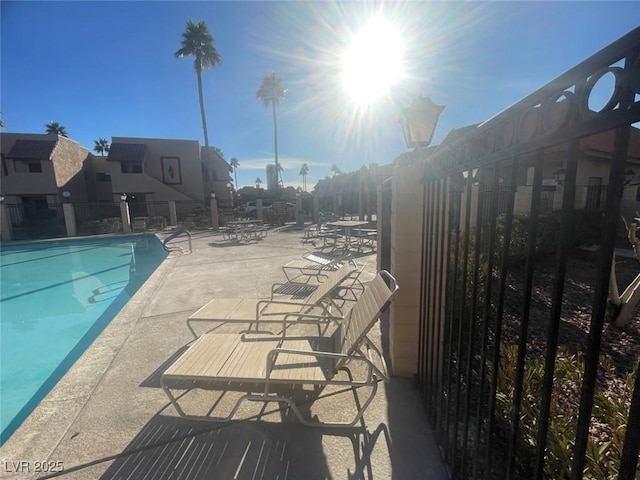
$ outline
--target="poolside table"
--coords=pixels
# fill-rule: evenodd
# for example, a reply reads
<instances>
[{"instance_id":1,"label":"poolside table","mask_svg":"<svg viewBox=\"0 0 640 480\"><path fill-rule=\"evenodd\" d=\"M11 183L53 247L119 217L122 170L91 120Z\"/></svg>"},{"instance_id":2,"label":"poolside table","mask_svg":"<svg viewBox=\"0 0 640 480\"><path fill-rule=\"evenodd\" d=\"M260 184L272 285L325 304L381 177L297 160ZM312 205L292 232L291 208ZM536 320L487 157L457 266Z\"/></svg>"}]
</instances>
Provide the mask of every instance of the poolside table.
<instances>
[{"instance_id":1,"label":"poolside table","mask_svg":"<svg viewBox=\"0 0 640 480\"><path fill-rule=\"evenodd\" d=\"M343 229L345 238L344 247L345 252L350 250L351 246L351 229L354 228L362 227L370 223L366 221L352 220L340 220L338 221L327 222L326 226L329 226Z\"/></svg>"}]
</instances>

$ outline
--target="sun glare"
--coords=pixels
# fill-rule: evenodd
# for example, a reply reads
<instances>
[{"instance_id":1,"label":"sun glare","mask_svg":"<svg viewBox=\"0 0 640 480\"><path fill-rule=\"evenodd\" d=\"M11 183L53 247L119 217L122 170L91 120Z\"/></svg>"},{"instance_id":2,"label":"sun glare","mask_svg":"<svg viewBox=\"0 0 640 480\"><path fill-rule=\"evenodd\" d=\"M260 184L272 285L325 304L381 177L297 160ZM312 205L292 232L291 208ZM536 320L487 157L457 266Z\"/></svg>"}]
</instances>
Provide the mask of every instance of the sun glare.
<instances>
[{"instance_id":1,"label":"sun glare","mask_svg":"<svg viewBox=\"0 0 640 480\"><path fill-rule=\"evenodd\" d=\"M370 104L388 91L390 87L400 80L404 76L403 65L404 45L399 33L387 20L379 16L371 19L351 40L350 44L342 58L342 74L344 87L358 106L365 106Z\"/></svg>"}]
</instances>

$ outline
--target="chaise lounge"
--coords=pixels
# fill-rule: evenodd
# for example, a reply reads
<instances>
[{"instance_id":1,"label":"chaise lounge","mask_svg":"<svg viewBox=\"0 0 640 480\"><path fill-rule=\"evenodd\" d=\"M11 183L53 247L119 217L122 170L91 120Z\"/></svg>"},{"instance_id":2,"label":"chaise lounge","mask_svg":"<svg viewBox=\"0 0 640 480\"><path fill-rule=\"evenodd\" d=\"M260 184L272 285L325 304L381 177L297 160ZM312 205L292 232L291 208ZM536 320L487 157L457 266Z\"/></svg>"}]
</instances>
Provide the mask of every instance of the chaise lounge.
<instances>
[{"instance_id":1,"label":"chaise lounge","mask_svg":"<svg viewBox=\"0 0 640 480\"><path fill-rule=\"evenodd\" d=\"M325 280L316 287L314 292L305 299L301 300L272 298L268 299L242 298L217 298L212 300L197 311L188 318L187 325L195 337L199 337L191 324L198 322L241 322L249 324L249 331L254 325L257 331L260 323L286 323L300 318L300 314L305 314L306 319L339 319L343 318L343 313L335 298L341 289L351 290L355 278L361 273L363 266L359 267L353 262L349 262L329 274Z\"/></svg>"},{"instance_id":2,"label":"chaise lounge","mask_svg":"<svg viewBox=\"0 0 640 480\"><path fill-rule=\"evenodd\" d=\"M382 353L366 336L396 296L398 288L394 278L387 271L382 271L368 284L350 311L330 337L288 337L285 329L281 335L259 335L206 333L194 342L161 376L161 386L178 413L184 418L223 422L231 420L244 401L285 403L293 411L301 423L308 426L352 426L359 421L376 394L379 378L388 382L389 378ZM322 422L305 417L298 406L301 401L316 400L328 385L349 386L356 396L356 387L370 387L370 393L363 403L356 400L357 410L353 420L345 422ZM227 415L214 416L220 405L219 400L203 414L185 413L177 398L184 399L182 394L177 397L171 390L192 390L194 389L215 390L223 393L230 390L245 393L236 402ZM348 367L361 363L360 375L355 378ZM346 370L347 375L338 377L339 370Z\"/></svg>"}]
</instances>

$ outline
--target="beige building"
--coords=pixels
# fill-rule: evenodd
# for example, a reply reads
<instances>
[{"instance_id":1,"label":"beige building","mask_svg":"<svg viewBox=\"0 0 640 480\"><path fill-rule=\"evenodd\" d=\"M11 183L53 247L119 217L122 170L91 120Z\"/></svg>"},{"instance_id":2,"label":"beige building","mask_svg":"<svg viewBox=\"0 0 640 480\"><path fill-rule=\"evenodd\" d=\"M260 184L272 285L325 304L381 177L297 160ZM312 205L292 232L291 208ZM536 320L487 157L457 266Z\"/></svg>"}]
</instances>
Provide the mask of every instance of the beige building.
<instances>
[{"instance_id":1,"label":"beige building","mask_svg":"<svg viewBox=\"0 0 640 480\"><path fill-rule=\"evenodd\" d=\"M198 141L189 140L113 137L109 153L106 158L111 184L111 191L114 201L118 201L121 195L126 194L128 202L137 215L144 216L152 214L147 207L157 202L173 201L186 203L193 202L204 205L208 204L211 193L215 193L218 198L228 198L232 193L229 188L231 167L215 149L210 147L208 157Z\"/></svg>"},{"instance_id":2,"label":"beige building","mask_svg":"<svg viewBox=\"0 0 640 480\"><path fill-rule=\"evenodd\" d=\"M72 201L87 201L86 173L82 170L92 155L89 150L70 139L54 134L0 133L0 144L2 180L0 190L5 203L22 205L25 217L39 218L51 205L62 203L63 199L62 192L70 192Z\"/></svg>"}]
</instances>

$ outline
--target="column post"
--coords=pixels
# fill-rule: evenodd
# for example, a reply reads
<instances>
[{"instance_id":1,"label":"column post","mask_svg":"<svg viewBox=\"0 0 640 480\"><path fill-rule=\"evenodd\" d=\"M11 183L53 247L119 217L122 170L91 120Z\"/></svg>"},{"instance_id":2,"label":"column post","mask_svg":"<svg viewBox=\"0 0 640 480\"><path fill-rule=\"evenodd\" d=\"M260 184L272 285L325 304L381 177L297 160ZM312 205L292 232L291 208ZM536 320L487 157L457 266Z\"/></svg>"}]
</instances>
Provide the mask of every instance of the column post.
<instances>
[{"instance_id":1,"label":"column post","mask_svg":"<svg viewBox=\"0 0 640 480\"><path fill-rule=\"evenodd\" d=\"M264 221L263 203L263 199L257 199L256 202L256 215L258 220L260 221Z\"/></svg>"},{"instance_id":2,"label":"column post","mask_svg":"<svg viewBox=\"0 0 640 480\"><path fill-rule=\"evenodd\" d=\"M214 193L212 191L211 196L210 203L211 217L211 221L212 227L215 232L219 231L219 219L218 204L217 199Z\"/></svg>"},{"instance_id":3,"label":"column post","mask_svg":"<svg viewBox=\"0 0 640 480\"><path fill-rule=\"evenodd\" d=\"M169 226L177 226L177 218L176 205L175 201L170 201L168 202L169 214Z\"/></svg>"},{"instance_id":4,"label":"column post","mask_svg":"<svg viewBox=\"0 0 640 480\"><path fill-rule=\"evenodd\" d=\"M63 203L63 209L66 231L68 237L73 237L77 236L77 230L76 223L75 212L73 204L69 203Z\"/></svg>"},{"instance_id":5,"label":"column post","mask_svg":"<svg viewBox=\"0 0 640 480\"><path fill-rule=\"evenodd\" d=\"M4 203L0 203L0 237L2 241L11 241L13 237L12 234L12 227L11 220L8 208Z\"/></svg>"},{"instance_id":6,"label":"column post","mask_svg":"<svg viewBox=\"0 0 640 480\"><path fill-rule=\"evenodd\" d=\"M120 206L122 225L124 233L131 233L131 222L130 215L129 206L126 200L127 196L124 193L120 198Z\"/></svg>"}]
</instances>

